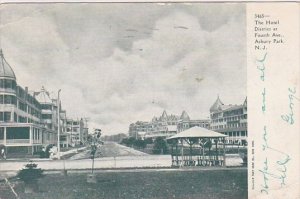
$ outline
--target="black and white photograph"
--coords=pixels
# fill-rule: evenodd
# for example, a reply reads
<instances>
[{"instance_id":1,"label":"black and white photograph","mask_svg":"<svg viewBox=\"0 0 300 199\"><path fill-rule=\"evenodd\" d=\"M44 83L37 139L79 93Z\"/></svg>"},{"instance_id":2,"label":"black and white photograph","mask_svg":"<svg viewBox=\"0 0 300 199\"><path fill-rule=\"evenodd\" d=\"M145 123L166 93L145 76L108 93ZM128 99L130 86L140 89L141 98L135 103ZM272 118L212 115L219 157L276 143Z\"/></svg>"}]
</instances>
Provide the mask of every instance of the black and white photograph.
<instances>
[{"instance_id":1,"label":"black and white photograph","mask_svg":"<svg viewBox=\"0 0 300 199\"><path fill-rule=\"evenodd\" d=\"M248 134L247 107L247 20L245 3L105 3L3 3L0 8L0 199L189 199L248 199Z\"/></svg>"}]
</instances>

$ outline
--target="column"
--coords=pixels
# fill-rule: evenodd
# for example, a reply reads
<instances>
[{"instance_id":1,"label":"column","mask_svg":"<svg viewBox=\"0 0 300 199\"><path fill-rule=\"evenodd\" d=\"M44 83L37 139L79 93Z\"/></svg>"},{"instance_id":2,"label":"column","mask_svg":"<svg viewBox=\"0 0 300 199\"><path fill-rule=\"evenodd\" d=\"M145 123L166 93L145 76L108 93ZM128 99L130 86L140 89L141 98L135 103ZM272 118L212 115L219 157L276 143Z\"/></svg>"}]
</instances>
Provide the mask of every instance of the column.
<instances>
[{"instance_id":1,"label":"column","mask_svg":"<svg viewBox=\"0 0 300 199\"><path fill-rule=\"evenodd\" d=\"M226 164L226 154L225 149L226 151L225 146L225 138L223 138L223 165L225 168Z\"/></svg>"},{"instance_id":2,"label":"column","mask_svg":"<svg viewBox=\"0 0 300 199\"><path fill-rule=\"evenodd\" d=\"M6 146L7 142L7 133L6 128L8 127L4 127L4 146Z\"/></svg>"},{"instance_id":3,"label":"column","mask_svg":"<svg viewBox=\"0 0 300 199\"><path fill-rule=\"evenodd\" d=\"M29 135L30 143L32 146L33 140L32 141L33 137L32 132L33 134L32 130L32 126L30 126L29 131Z\"/></svg>"}]
</instances>

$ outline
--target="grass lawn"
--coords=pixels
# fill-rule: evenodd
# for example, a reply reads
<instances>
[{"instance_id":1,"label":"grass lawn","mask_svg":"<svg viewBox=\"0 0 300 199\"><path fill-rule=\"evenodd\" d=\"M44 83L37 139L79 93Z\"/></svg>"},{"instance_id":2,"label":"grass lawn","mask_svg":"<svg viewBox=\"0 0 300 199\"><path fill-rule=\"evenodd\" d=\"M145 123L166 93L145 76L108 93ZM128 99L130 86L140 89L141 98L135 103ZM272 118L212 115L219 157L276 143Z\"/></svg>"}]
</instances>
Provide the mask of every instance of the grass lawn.
<instances>
[{"instance_id":1,"label":"grass lawn","mask_svg":"<svg viewBox=\"0 0 300 199\"><path fill-rule=\"evenodd\" d=\"M178 170L162 171L121 172L105 172L97 173L98 184L90 184L86 183L86 178L87 174L81 173L73 173L65 177L59 174L49 174L40 180L40 192L32 194L24 194L23 191L24 188L22 183L15 184L15 189L19 196L23 199L99 199L103 198L108 199L140 199L144 198L153 199L170 199L172 198L183 199L242 199L247 198L247 169L234 169L232 170L204 170L182 171ZM8 190L4 191L0 189L0 199L6 199L15 198Z\"/></svg>"}]
</instances>

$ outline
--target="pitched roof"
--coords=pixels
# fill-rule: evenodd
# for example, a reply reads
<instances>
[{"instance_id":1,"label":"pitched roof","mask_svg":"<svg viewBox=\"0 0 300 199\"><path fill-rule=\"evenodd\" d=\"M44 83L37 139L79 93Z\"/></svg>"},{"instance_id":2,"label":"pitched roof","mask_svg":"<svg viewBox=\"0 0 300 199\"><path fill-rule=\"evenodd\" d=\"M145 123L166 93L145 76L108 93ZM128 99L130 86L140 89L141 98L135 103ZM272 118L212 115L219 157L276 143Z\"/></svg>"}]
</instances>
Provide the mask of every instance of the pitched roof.
<instances>
[{"instance_id":1,"label":"pitched roof","mask_svg":"<svg viewBox=\"0 0 300 199\"><path fill-rule=\"evenodd\" d=\"M193 127L175 135L166 139L172 139L189 138L215 138L226 137L228 136L208 129L196 126L194 127Z\"/></svg>"},{"instance_id":2,"label":"pitched roof","mask_svg":"<svg viewBox=\"0 0 300 199\"><path fill-rule=\"evenodd\" d=\"M168 116L165 110L164 110L161 117L163 118L167 118Z\"/></svg>"},{"instance_id":3,"label":"pitched roof","mask_svg":"<svg viewBox=\"0 0 300 199\"><path fill-rule=\"evenodd\" d=\"M1 48L0 51L0 77L6 77L16 79L15 73L14 72L11 67L7 62L4 57L2 50Z\"/></svg>"},{"instance_id":4,"label":"pitched roof","mask_svg":"<svg viewBox=\"0 0 300 199\"><path fill-rule=\"evenodd\" d=\"M214 104L211 106L210 111L210 112L214 112L219 110L222 109L223 104L224 105L222 101L220 100L219 95L218 97Z\"/></svg>"},{"instance_id":5,"label":"pitched roof","mask_svg":"<svg viewBox=\"0 0 300 199\"><path fill-rule=\"evenodd\" d=\"M40 92L36 92L35 98L41 103L44 104L52 104L52 99L51 101L50 95L48 91L47 92L43 86Z\"/></svg>"},{"instance_id":6,"label":"pitched roof","mask_svg":"<svg viewBox=\"0 0 300 199\"><path fill-rule=\"evenodd\" d=\"M190 118L186 111L183 111L180 117L180 119L185 120L190 120Z\"/></svg>"},{"instance_id":7,"label":"pitched roof","mask_svg":"<svg viewBox=\"0 0 300 199\"><path fill-rule=\"evenodd\" d=\"M243 106L247 106L247 96L246 99L244 101Z\"/></svg>"},{"instance_id":8,"label":"pitched roof","mask_svg":"<svg viewBox=\"0 0 300 199\"><path fill-rule=\"evenodd\" d=\"M231 105L230 107L224 108L221 110L228 111L239 109L245 107L242 105Z\"/></svg>"}]
</instances>

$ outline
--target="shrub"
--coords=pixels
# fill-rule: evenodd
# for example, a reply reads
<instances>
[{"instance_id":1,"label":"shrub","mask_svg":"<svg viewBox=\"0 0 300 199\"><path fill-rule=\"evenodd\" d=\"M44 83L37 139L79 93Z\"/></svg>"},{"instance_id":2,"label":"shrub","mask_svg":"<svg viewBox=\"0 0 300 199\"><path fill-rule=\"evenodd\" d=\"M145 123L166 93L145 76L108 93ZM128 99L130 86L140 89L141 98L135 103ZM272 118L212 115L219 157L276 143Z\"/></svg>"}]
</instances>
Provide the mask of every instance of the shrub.
<instances>
[{"instance_id":1,"label":"shrub","mask_svg":"<svg viewBox=\"0 0 300 199\"><path fill-rule=\"evenodd\" d=\"M37 168L37 164L36 164L31 161L29 163L24 166L26 167L22 169L18 172L17 176L18 178L26 183L35 182L40 178L43 177L43 170L39 168Z\"/></svg>"}]
</instances>

